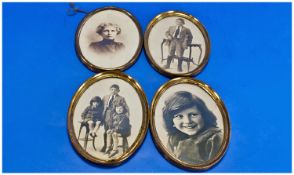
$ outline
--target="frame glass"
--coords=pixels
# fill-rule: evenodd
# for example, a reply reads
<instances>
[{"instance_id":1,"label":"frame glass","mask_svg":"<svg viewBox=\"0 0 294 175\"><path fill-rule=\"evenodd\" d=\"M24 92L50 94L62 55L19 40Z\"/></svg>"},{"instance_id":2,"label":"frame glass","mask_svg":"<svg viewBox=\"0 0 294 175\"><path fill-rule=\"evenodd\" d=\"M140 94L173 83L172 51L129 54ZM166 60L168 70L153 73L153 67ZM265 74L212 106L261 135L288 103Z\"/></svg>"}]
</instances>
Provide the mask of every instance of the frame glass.
<instances>
[{"instance_id":1,"label":"frame glass","mask_svg":"<svg viewBox=\"0 0 294 175\"><path fill-rule=\"evenodd\" d=\"M206 84L201 81L185 77L173 79L161 86L154 96L151 106L151 118L150 116L151 131L155 142L160 151L164 154L164 157L180 167L195 170L205 170L216 164L223 156L228 146L230 134L230 124L228 114L224 104L216 92Z\"/></svg>"},{"instance_id":2,"label":"frame glass","mask_svg":"<svg viewBox=\"0 0 294 175\"><path fill-rule=\"evenodd\" d=\"M134 79L127 75L117 71L109 71L95 75L82 84L73 97L68 112L68 131L71 142L78 153L86 159L97 164L112 165L117 165L123 162L133 154L142 143L146 134L148 125L148 105L146 97L141 87Z\"/></svg>"},{"instance_id":3,"label":"frame glass","mask_svg":"<svg viewBox=\"0 0 294 175\"><path fill-rule=\"evenodd\" d=\"M210 50L210 43L207 31L198 19L187 13L176 11L169 11L157 15L149 24L144 36L144 44L147 55L152 66L159 72L171 77L178 76L189 76L197 74L204 68L207 63Z\"/></svg>"},{"instance_id":4,"label":"frame glass","mask_svg":"<svg viewBox=\"0 0 294 175\"><path fill-rule=\"evenodd\" d=\"M115 7L103 7L95 10L88 14L81 22L78 27L76 34L76 51L81 61L90 69L95 72L106 70L124 70L131 66L136 60L141 50L143 42L141 27L135 17L126 10Z\"/></svg>"}]
</instances>

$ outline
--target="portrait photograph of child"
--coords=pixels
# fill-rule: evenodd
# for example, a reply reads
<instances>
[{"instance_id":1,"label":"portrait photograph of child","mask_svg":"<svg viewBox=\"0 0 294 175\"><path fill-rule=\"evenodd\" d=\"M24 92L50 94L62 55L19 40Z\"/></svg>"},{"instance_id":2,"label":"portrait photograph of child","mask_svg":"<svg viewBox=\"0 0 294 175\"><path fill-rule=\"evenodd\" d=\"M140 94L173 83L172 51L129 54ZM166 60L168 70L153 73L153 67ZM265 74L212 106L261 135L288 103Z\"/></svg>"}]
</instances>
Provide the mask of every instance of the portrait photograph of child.
<instances>
[{"instance_id":1,"label":"portrait photograph of child","mask_svg":"<svg viewBox=\"0 0 294 175\"><path fill-rule=\"evenodd\" d=\"M205 28L202 25L197 19L182 12L171 11L169 12L162 13L155 17L149 24L146 32L145 33L145 45L147 51L148 57L155 67L168 74L182 75L183 74L195 74L199 72L203 67L206 64L210 48L208 35Z\"/></svg>"},{"instance_id":2,"label":"portrait photograph of child","mask_svg":"<svg viewBox=\"0 0 294 175\"><path fill-rule=\"evenodd\" d=\"M214 114L210 111L202 100L189 92L185 91L178 91L173 95L168 98L165 102L165 106L163 109L163 114L164 126L168 134L168 140L167 147L176 157L185 162L193 164L197 164L205 162L209 160L214 156L215 156L220 147L222 139L222 132L220 128L218 128Z\"/></svg>"},{"instance_id":3,"label":"portrait photograph of child","mask_svg":"<svg viewBox=\"0 0 294 175\"><path fill-rule=\"evenodd\" d=\"M184 83L175 84L167 88L161 88L161 95L158 95L153 99L152 114L151 130L155 136L155 142L166 155L175 162L191 168L210 165L221 157L226 144L229 133L228 120L224 107L213 99L214 97L207 93L205 89L194 84ZM191 82L198 81L189 79Z\"/></svg>"}]
</instances>

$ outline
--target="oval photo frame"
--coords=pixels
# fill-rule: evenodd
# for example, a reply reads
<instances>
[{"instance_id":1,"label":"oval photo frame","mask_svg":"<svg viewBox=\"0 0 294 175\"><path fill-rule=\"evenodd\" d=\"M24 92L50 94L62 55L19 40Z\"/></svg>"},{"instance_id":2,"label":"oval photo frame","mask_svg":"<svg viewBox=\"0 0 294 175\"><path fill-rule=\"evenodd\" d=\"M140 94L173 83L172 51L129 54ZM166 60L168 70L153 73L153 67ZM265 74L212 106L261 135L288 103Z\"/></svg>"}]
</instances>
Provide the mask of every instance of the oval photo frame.
<instances>
[{"instance_id":1,"label":"oval photo frame","mask_svg":"<svg viewBox=\"0 0 294 175\"><path fill-rule=\"evenodd\" d=\"M75 40L76 52L83 64L85 64L90 70L97 72L107 70L125 70L135 63L141 51L143 41L142 30L136 18L129 12L123 9L115 7L103 7L95 10L89 13L80 23L76 33Z\"/></svg>"},{"instance_id":2,"label":"oval photo frame","mask_svg":"<svg viewBox=\"0 0 294 175\"><path fill-rule=\"evenodd\" d=\"M150 122L153 138L158 148L163 154L165 158L178 166L192 170L205 170L210 168L218 162L224 155L229 142L230 132L230 125L228 113L223 102L213 89L201 81L186 77L181 77L170 80L159 88L154 97L151 105Z\"/></svg>"},{"instance_id":3,"label":"oval photo frame","mask_svg":"<svg viewBox=\"0 0 294 175\"><path fill-rule=\"evenodd\" d=\"M169 11L157 15L149 24L144 35L144 46L150 63L157 71L170 77L181 76L191 76L199 73L205 66L208 62L208 58L210 51L210 42L208 34L204 26L200 22L200 21L191 15L180 11Z\"/></svg>"},{"instance_id":4,"label":"oval photo frame","mask_svg":"<svg viewBox=\"0 0 294 175\"><path fill-rule=\"evenodd\" d=\"M69 136L72 144L76 151L84 158L94 163L106 165L118 165L130 157L138 148L142 143L146 134L148 126L148 105L146 97L141 87L134 79L127 75L117 71L108 71L96 75L90 78L82 84L73 97L68 112L68 119L67 123Z\"/></svg>"}]
</instances>

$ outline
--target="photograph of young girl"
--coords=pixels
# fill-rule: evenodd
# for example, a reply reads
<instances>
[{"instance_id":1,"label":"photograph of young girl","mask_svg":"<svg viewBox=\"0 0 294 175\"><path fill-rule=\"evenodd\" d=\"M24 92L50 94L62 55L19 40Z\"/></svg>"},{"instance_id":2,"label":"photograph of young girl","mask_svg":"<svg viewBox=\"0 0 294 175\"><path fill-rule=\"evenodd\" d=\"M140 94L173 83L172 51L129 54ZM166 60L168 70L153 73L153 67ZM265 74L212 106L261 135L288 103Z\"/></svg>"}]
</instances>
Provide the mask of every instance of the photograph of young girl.
<instances>
[{"instance_id":1,"label":"photograph of young girl","mask_svg":"<svg viewBox=\"0 0 294 175\"><path fill-rule=\"evenodd\" d=\"M222 146L224 138L224 122L222 114L215 101L202 89L197 86L189 84L178 84L170 87L156 100L158 100L155 107L154 121L155 131L159 138L156 142L168 155L181 162L194 166L202 165L207 163L218 156Z\"/></svg>"},{"instance_id":2,"label":"photograph of young girl","mask_svg":"<svg viewBox=\"0 0 294 175\"><path fill-rule=\"evenodd\" d=\"M115 104L112 118L112 122L110 123L109 128L106 132L107 136L105 153L109 155L109 159L119 153L118 148L118 142L119 144L118 137L121 136L122 138L122 152L127 152L125 151L129 148L128 144L127 137L130 136L131 127L129 119L129 117L127 114L126 106L123 104Z\"/></svg>"},{"instance_id":3,"label":"photograph of young girl","mask_svg":"<svg viewBox=\"0 0 294 175\"><path fill-rule=\"evenodd\" d=\"M200 164L205 162L209 160L215 156L219 149L222 141L221 130L217 125L216 118L212 112L206 107L205 103L201 99L194 95L189 92L183 91L178 91L173 95L168 98L165 102L165 106L163 109L164 126L169 135L168 140L167 149L175 155L175 157L187 163L194 164Z\"/></svg>"},{"instance_id":4,"label":"photograph of young girl","mask_svg":"<svg viewBox=\"0 0 294 175\"><path fill-rule=\"evenodd\" d=\"M83 145L84 149L88 149L87 148L88 141L90 141L90 137L92 137L94 150L95 149L96 149L94 142L95 142L96 133L102 123L103 119L103 104L102 99L98 96L94 96L90 101L89 106L86 107L86 108L81 115L80 128L79 127L78 139L80 139L82 130L85 129L86 131L84 138L82 139L83 141Z\"/></svg>"}]
</instances>

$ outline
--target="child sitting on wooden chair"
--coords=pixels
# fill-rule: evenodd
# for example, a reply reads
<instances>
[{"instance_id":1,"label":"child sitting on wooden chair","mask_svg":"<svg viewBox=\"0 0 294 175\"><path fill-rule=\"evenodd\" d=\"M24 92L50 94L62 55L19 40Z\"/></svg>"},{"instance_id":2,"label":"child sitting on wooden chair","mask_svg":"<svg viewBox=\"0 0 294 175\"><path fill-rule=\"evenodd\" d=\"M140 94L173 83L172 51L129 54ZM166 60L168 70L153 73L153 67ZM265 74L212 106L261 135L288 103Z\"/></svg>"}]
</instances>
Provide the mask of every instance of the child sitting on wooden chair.
<instances>
[{"instance_id":1,"label":"child sitting on wooden chair","mask_svg":"<svg viewBox=\"0 0 294 175\"><path fill-rule=\"evenodd\" d=\"M131 126L129 120L129 116L127 115L127 111L125 106L122 104L115 104L115 110L112 114L112 118L113 118L112 124L106 133L107 133L107 144L106 153L109 154L109 158L115 156L118 152L118 137L120 136L124 137L124 138L129 136L130 134ZM111 149L111 141L113 144L112 151Z\"/></svg>"}]
</instances>

